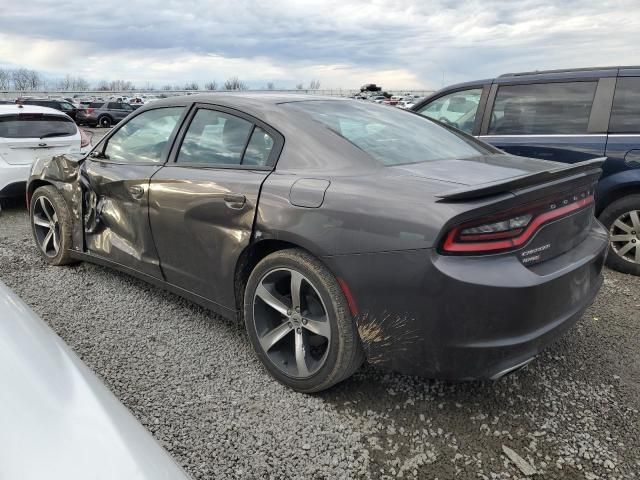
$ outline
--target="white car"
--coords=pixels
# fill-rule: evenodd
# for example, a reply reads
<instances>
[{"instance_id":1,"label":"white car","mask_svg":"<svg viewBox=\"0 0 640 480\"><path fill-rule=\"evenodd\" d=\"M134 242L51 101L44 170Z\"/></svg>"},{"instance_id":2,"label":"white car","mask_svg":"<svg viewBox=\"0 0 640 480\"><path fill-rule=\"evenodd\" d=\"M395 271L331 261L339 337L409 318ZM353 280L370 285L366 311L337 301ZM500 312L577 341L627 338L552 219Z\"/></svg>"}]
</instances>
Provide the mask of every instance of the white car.
<instances>
[{"instance_id":1,"label":"white car","mask_svg":"<svg viewBox=\"0 0 640 480\"><path fill-rule=\"evenodd\" d=\"M29 174L31 165L37 157L52 156L67 153L83 154L88 153L90 146L90 138L85 132L78 128L72 119L63 112L49 108L31 105L0 105L0 198L22 195Z\"/></svg>"}]
</instances>

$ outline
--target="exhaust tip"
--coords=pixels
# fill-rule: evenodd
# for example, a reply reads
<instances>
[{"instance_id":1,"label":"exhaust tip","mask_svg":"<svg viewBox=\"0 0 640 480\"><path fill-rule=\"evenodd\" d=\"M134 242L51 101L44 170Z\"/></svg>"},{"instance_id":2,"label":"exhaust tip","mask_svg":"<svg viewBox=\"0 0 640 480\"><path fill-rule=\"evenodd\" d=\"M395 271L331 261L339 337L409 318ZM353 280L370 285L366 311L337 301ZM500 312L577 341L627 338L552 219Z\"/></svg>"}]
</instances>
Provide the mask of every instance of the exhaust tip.
<instances>
[{"instance_id":1,"label":"exhaust tip","mask_svg":"<svg viewBox=\"0 0 640 480\"><path fill-rule=\"evenodd\" d=\"M490 377L490 380L496 381L502 378L523 368L536 358L534 356L522 362L501 371L497 373Z\"/></svg>"}]
</instances>

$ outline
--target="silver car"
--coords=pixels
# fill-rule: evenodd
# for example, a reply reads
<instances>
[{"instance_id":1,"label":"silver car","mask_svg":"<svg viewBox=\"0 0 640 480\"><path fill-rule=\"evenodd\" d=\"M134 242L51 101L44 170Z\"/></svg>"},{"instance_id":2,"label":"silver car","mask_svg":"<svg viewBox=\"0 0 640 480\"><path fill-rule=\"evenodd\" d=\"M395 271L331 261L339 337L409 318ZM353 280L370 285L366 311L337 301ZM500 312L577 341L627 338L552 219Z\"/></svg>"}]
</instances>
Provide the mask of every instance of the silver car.
<instances>
[{"instance_id":1,"label":"silver car","mask_svg":"<svg viewBox=\"0 0 640 480\"><path fill-rule=\"evenodd\" d=\"M0 280L0 479L41 480L107 480L188 480L188 476L161 447L148 432L56 334L12 292Z\"/></svg>"}]
</instances>

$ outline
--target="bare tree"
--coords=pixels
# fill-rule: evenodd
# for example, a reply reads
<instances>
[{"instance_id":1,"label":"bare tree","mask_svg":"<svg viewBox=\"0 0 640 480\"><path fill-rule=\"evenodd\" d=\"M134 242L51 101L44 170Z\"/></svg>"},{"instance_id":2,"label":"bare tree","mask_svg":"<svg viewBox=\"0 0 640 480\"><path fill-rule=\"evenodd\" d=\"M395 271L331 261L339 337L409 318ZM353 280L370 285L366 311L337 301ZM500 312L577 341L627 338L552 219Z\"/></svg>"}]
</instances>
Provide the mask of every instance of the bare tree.
<instances>
[{"instance_id":1,"label":"bare tree","mask_svg":"<svg viewBox=\"0 0 640 480\"><path fill-rule=\"evenodd\" d=\"M309 85L309 89L314 90L318 90L320 87L320 81L316 79L312 79Z\"/></svg>"},{"instance_id":2,"label":"bare tree","mask_svg":"<svg viewBox=\"0 0 640 480\"><path fill-rule=\"evenodd\" d=\"M275 88L274 83L272 82L268 82L266 86L267 89L270 90L274 90Z\"/></svg>"},{"instance_id":3,"label":"bare tree","mask_svg":"<svg viewBox=\"0 0 640 480\"><path fill-rule=\"evenodd\" d=\"M11 72L8 70L0 69L0 90L9 90L11 86Z\"/></svg>"},{"instance_id":4,"label":"bare tree","mask_svg":"<svg viewBox=\"0 0 640 480\"><path fill-rule=\"evenodd\" d=\"M95 88L99 91L109 91L110 89L109 82L106 81L106 80L102 80L98 82Z\"/></svg>"},{"instance_id":5,"label":"bare tree","mask_svg":"<svg viewBox=\"0 0 640 480\"><path fill-rule=\"evenodd\" d=\"M218 89L218 85L216 81L214 80L215 81L211 81L204 84L204 88L207 90L213 91Z\"/></svg>"},{"instance_id":6,"label":"bare tree","mask_svg":"<svg viewBox=\"0 0 640 480\"><path fill-rule=\"evenodd\" d=\"M11 72L12 80L13 85L15 90L21 91L25 91L29 89L29 73L27 69L21 68Z\"/></svg>"},{"instance_id":7,"label":"bare tree","mask_svg":"<svg viewBox=\"0 0 640 480\"><path fill-rule=\"evenodd\" d=\"M199 86L197 82L187 82L184 87L184 90L199 90Z\"/></svg>"},{"instance_id":8,"label":"bare tree","mask_svg":"<svg viewBox=\"0 0 640 480\"><path fill-rule=\"evenodd\" d=\"M68 74L64 78L57 80L54 84L54 88L65 91L84 91L89 90L89 83L84 79L80 77L73 77Z\"/></svg>"},{"instance_id":9,"label":"bare tree","mask_svg":"<svg viewBox=\"0 0 640 480\"><path fill-rule=\"evenodd\" d=\"M294 87L299 90L302 90L304 87L305 86L301 83L298 84Z\"/></svg>"},{"instance_id":10,"label":"bare tree","mask_svg":"<svg viewBox=\"0 0 640 480\"><path fill-rule=\"evenodd\" d=\"M224 84L224 89L227 90L246 90L248 89L247 85L243 82L236 76L237 77L232 77L226 80Z\"/></svg>"},{"instance_id":11,"label":"bare tree","mask_svg":"<svg viewBox=\"0 0 640 480\"><path fill-rule=\"evenodd\" d=\"M168 84L162 87L162 90L167 91L169 91L173 89L172 85Z\"/></svg>"}]
</instances>

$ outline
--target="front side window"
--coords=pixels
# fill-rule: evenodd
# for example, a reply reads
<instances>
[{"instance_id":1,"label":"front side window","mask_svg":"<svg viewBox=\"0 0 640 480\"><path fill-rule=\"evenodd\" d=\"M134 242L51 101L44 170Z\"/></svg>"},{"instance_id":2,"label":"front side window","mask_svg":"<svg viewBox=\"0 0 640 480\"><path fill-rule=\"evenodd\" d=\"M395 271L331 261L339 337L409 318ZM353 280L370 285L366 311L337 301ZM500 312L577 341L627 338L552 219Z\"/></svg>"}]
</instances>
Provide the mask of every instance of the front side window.
<instances>
[{"instance_id":1,"label":"front side window","mask_svg":"<svg viewBox=\"0 0 640 480\"><path fill-rule=\"evenodd\" d=\"M554 83L502 86L498 90L492 114L488 133L494 135L531 135L538 134L542 135L563 134L586 134L597 82L572 82L570 83Z\"/></svg>"},{"instance_id":2,"label":"front side window","mask_svg":"<svg viewBox=\"0 0 640 480\"><path fill-rule=\"evenodd\" d=\"M438 98L432 102L424 106L417 112L422 115L437 120L471 134L474 126L477 112L482 92L481 88L455 92Z\"/></svg>"},{"instance_id":3,"label":"front side window","mask_svg":"<svg viewBox=\"0 0 640 480\"><path fill-rule=\"evenodd\" d=\"M617 81L613 103L609 129L609 133L640 133L640 77L620 77Z\"/></svg>"},{"instance_id":4,"label":"front side window","mask_svg":"<svg viewBox=\"0 0 640 480\"><path fill-rule=\"evenodd\" d=\"M73 105L69 104L71 103L62 102L58 105L60 105L60 109L64 111L70 111L74 109Z\"/></svg>"},{"instance_id":5,"label":"front side window","mask_svg":"<svg viewBox=\"0 0 640 480\"><path fill-rule=\"evenodd\" d=\"M104 153L109 160L119 163L160 163L164 161L165 149L183 111L184 107L170 107L150 110L134 117L120 128L108 141Z\"/></svg>"},{"instance_id":6,"label":"front side window","mask_svg":"<svg viewBox=\"0 0 640 480\"><path fill-rule=\"evenodd\" d=\"M300 101L282 104L284 107L302 112L347 140L383 165L392 165L452 159L463 159L495 152L473 139L421 116L398 109L367 103L333 100L326 101Z\"/></svg>"},{"instance_id":7,"label":"front side window","mask_svg":"<svg viewBox=\"0 0 640 480\"><path fill-rule=\"evenodd\" d=\"M8 115L0 116L0 138L46 138L66 136L71 136L77 134L77 128L74 122L67 115L54 115L35 113L24 113L26 114Z\"/></svg>"},{"instance_id":8,"label":"front side window","mask_svg":"<svg viewBox=\"0 0 640 480\"><path fill-rule=\"evenodd\" d=\"M199 109L193 118L182 143L177 159L178 163L200 164L213 166L218 165L241 165L242 157L253 128L253 124L243 119L222 112L206 109Z\"/></svg>"}]
</instances>

